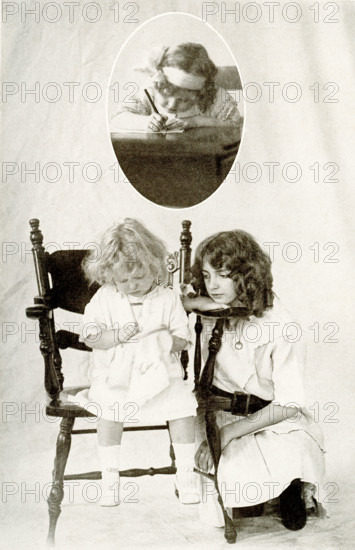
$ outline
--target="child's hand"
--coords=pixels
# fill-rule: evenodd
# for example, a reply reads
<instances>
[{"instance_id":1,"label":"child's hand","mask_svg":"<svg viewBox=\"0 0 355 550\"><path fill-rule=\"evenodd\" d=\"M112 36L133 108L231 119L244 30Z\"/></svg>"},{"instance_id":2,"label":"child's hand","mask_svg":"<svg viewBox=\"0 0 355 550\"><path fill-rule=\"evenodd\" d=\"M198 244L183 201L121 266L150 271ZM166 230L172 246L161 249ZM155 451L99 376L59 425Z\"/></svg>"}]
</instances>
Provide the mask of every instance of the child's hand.
<instances>
[{"instance_id":1,"label":"child's hand","mask_svg":"<svg viewBox=\"0 0 355 550\"><path fill-rule=\"evenodd\" d=\"M194 290L191 284L181 283L180 282L179 288L180 286L180 291L182 296L192 297L196 297L197 295Z\"/></svg>"},{"instance_id":2,"label":"child's hand","mask_svg":"<svg viewBox=\"0 0 355 550\"><path fill-rule=\"evenodd\" d=\"M182 119L176 118L167 124L168 129L188 129L195 128L209 125L206 123L207 117L199 116L200 115L190 116L191 117L181 118Z\"/></svg>"},{"instance_id":3,"label":"child's hand","mask_svg":"<svg viewBox=\"0 0 355 550\"><path fill-rule=\"evenodd\" d=\"M225 121L206 116L200 115L196 115L188 117L179 120L181 121L183 129L189 129L201 127L231 126L232 125L230 121Z\"/></svg>"},{"instance_id":4,"label":"child's hand","mask_svg":"<svg viewBox=\"0 0 355 550\"><path fill-rule=\"evenodd\" d=\"M205 472L209 472L213 466L213 461L211 453L207 442L203 441L200 446L195 456L195 463L198 469Z\"/></svg>"},{"instance_id":5,"label":"child's hand","mask_svg":"<svg viewBox=\"0 0 355 550\"><path fill-rule=\"evenodd\" d=\"M139 370L142 374L151 368L157 368L161 363L166 361L166 357L171 351L173 346L174 338L166 326L162 326L159 328L145 333L141 335L140 345L137 349L136 354L136 360Z\"/></svg>"},{"instance_id":6,"label":"child's hand","mask_svg":"<svg viewBox=\"0 0 355 550\"><path fill-rule=\"evenodd\" d=\"M185 129L185 125L184 120L178 118L174 118L169 120L168 121L166 124L166 129L169 130L176 130Z\"/></svg>"},{"instance_id":7,"label":"child's hand","mask_svg":"<svg viewBox=\"0 0 355 550\"><path fill-rule=\"evenodd\" d=\"M118 329L118 342L121 343L127 343L130 339L132 343L139 341L135 339L131 340L139 332L139 327L138 323L131 322L127 322L123 327Z\"/></svg>"},{"instance_id":8,"label":"child's hand","mask_svg":"<svg viewBox=\"0 0 355 550\"><path fill-rule=\"evenodd\" d=\"M166 128L165 124L168 117L156 113L152 113L148 118L147 123L147 127L148 131L157 132L165 130Z\"/></svg>"},{"instance_id":9,"label":"child's hand","mask_svg":"<svg viewBox=\"0 0 355 550\"><path fill-rule=\"evenodd\" d=\"M200 126L199 121L200 116L194 115L196 116L185 117L187 118L182 119L182 121L184 129L188 129L195 128Z\"/></svg>"}]
</instances>

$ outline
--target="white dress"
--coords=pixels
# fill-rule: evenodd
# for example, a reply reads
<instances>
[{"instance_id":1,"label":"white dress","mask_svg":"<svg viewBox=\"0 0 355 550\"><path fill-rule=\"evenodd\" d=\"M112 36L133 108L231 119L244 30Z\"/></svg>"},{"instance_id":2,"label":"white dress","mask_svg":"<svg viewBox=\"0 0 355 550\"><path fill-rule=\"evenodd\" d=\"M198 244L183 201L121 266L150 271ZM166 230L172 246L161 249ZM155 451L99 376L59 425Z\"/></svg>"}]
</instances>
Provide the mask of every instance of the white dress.
<instances>
[{"instance_id":1,"label":"white dress","mask_svg":"<svg viewBox=\"0 0 355 550\"><path fill-rule=\"evenodd\" d=\"M119 344L107 350L93 349L89 377L91 384L90 390L82 393L81 398L97 404L99 416L108 420L130 422L164 423L164 421L196 415L196 401L188 382L183 380L183 370L178 354L162 348L166 345L166 338L161 339L161 335L169 335L179 337L189 342L190 338L186 313L183 308L178 294L169 288L158 286L138 300L121 293L114 285L106 284L101 287L86 306L83 318L83 336L99 334L100 329L126 327L128 331L136 321L139 326L139 333L124 344Z\"/></svg>"},{"instance_id":2,"label":"white dress","mask_svg":"<svg viewBox=\"0 0 355 550\"><path fill-rule=\"evenodd\" d=\"M249 321L240 322L233 330L225 330L220 350L216 357L215 372L213 384L217 387L228 392L240 391L250 393L282 405L297 405L302 410L297 417L288 419L253 433L231 441L222 452L218 470L218 478L222 499L227 507L237 507L252 506L275 498L296 478L319 486L324 473L324 451L322 435L318 425L314 422L306 404L303 386L303 372L304 360L300 343L291 341L297 339L297 326L287 312L276 299L274 307L259 318L252 316ZM208 340L214 324L212 319L204 319L204 354L206 358ZM241 418L221 411L216 418L220 427ZM201 501L206 501L206 493L213 493L212 482L203 477L204 495ZM203 419L199 419L199 441L206 439Z\"/></svg>"}]
</instances>

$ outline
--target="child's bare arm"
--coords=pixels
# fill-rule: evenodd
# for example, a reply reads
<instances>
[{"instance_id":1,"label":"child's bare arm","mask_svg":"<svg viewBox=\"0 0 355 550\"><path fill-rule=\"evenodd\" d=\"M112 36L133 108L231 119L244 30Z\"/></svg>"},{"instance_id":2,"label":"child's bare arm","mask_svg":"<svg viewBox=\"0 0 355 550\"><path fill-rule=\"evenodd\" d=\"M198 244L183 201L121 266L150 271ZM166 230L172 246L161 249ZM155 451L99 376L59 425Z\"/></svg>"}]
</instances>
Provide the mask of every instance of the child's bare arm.
<instances>
[{"instance_id":1,"label":"child's bare arm","mask_svg":"<svg viewBox=\"0 0 355 550\"><path fill-rule=\"evenodd\" d=\"M226 308L229 306L217 303L209 297L203 296L189 297L191 296L182 296L182 303L186 311L191 311L196 309L200 311L210 311L210 310Z\"/></svg>"},{"instance_id":2,"label":"child's bare arm","mask_svg":"<svg viewBox=\"0 0 355 550\"><path fill-rule=\"evenodd\" d=\"M187 129L201 127L237 127L238 123L230 119L225 120L207 116L199 115L195 115L193 116L180 119L176 119L175 124L183 129Z\"/></svg>"},{"instance_id":3,"label":"child's bare arm","mask_svg":"<svg viewBox=\"0 0 355 550\"><path fill-rule=\"evenodd\" d=\"M223 426L220 431L221 441L221 446L222 450L234 439L253 433L261 429L278 423L282 421L295 416L299 412L299 408L295 406L291 407L283 406L273 403L271 403L259 411L237 421ZM207 441L203 441L200 446L195 456L196 465L202 470L208 472L213 467L213 460L208 446Z\"/></svg>"},{"instance_id":4,"label":"child's bare arm","mask_svg":"<svg viewBox=\"0 0 355 550\"><path fill-rule=\"evenodd\" d=\"M227 446L232 439L238 438L275 424L295 416L301 410L296 406L283 406L275 403L271 403L259 411L241 419L240 421L228 424L221 429L221 441L222 449Z\"/></svg>"},{"instance_id":5,"label":"child's bare arm","mask_svg":"<svg viewBox=\"0 0 355 550\"><path fill-rule=\"evenodd\" d=\"M129 323L128 325L120 329L101 329L97 334L88 336L83 338L84 343L88 346L94 349L105 350L109 349L120 344L128 342L139 330L138 326L133 323Z\"/></svg>"},{"instance_id":6,"label":"child's bare arm","mask_svg":"<svg viewBox=\"0 0 355 550\"><path fill-rule=\"evenodd\" d=\"M84 338L83 339L84 343L88 346L94 349L105 350L109 349L115 346L119 343L117 339L117 331L113 329L106 329L101 331L96 335L90 335Z\"/></svg>"}]
</instances>

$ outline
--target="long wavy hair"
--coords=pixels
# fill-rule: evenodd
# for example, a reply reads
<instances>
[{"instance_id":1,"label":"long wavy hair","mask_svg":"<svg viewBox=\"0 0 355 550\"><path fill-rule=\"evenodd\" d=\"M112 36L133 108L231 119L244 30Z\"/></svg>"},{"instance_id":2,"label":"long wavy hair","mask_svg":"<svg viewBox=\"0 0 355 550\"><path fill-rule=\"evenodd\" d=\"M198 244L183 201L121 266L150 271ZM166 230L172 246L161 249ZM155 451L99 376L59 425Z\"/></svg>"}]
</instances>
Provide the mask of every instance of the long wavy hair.
<instances>
[{"instance_id":1,"label":"long wavy hair","mask_svg":"<svg viewBox=\"0 0 355 550\"><path fill-rule=\"evenodd\" d=\"M261 248L249 233L239 230L220 232L207 238L197 247L194 263L192 267L192 283L196 291L203 295L208 295L202 273L204 260L208 262L214 269L226 269L229 273L229 277L234 281L236 297L249 312L249 315L262 316L264 311L272 307L274 298L274 293L272 289L273 281L271 270L271 261L269 257Z\"/></svg>"},{"instance_id":2,"label":"long wavy hair","mask_svg":"<svg viewBox=\"0 0 355 550\"><path fill-rule=\"evenodd\" d=\"M115 224L104 232L98 249L92 249L83 262L83 269L90 283L97 282L101 285L107 283L114 283L116 277L134 275L139 276L149 273L159 282L165 282L167 278L166 261L167 251L163 242L149 231L142 223L135 219L125 218L122 223Z\"/></svg>"},{"instance_id":3,"label":"long wavy hair","mask_svg":"<svg viewBox=\"0 0 355 550\"><path fill-rule=\"evenodd\" d=\"M204 87L200 90L195 92L200 110L205 113L213 103L217 93L217 89L215 85L215 79L218 69L209 57L206 49L200 44L188 42L181 44L174 48L163 47L158 54L155 50L150 58L150 62L156 70L161 71L165 67L171 67L178 68L188 73L205 78ZM155 84L160 90L164 90L167 85L171 94L177 87L164 80Z\"/></svg>"}]
</instances>

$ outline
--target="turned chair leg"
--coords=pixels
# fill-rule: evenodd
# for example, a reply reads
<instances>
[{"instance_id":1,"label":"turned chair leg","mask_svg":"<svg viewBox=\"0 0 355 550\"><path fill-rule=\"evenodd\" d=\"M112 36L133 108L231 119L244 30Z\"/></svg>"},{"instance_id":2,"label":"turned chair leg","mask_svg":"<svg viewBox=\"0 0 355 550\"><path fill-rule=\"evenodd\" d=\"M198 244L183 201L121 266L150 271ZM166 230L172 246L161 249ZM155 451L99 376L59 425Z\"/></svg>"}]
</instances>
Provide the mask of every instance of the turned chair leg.
<instances>
[{"instance_id":1,"label":"turned chair leg","mask_svg":"<svg viewBox=\"0 0 355 550\"><path fill-rule=\"evenodd\" d=\"M64 490L63 483L64 473L71 445L71 434L75 418L63 418L61 422L59 435L58 435L56 447L56 454L53 473L53 482L48 501L48 508L50 521L47 542L49 546L54 546L55 531L58 518L61 512L61 505L64 495Z\"/></svg>"},{"instance_id":2,"label":"turned chair leg","mask_svg":"<svg viewBox=\"0 0 355 550\"><path fill-rule=\"evenodd\" d=\"M236 542L237 532L232 519L229 516L225 509L222 497L219 489L218 478L218 468L221 452L220 432L217 424L215 411L207 410L205 414L207 440L212 456L215 470L214 477L214 483L217 494L217 499L223 513L225 525L224 535L227 542L232 544Z\"/></svg>"}]
</instances>

